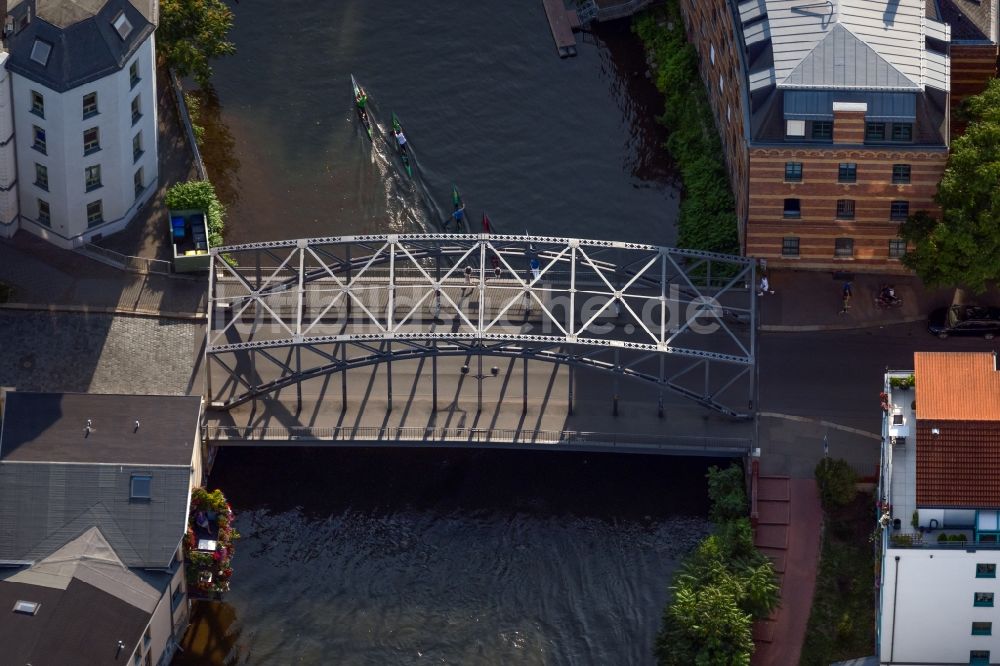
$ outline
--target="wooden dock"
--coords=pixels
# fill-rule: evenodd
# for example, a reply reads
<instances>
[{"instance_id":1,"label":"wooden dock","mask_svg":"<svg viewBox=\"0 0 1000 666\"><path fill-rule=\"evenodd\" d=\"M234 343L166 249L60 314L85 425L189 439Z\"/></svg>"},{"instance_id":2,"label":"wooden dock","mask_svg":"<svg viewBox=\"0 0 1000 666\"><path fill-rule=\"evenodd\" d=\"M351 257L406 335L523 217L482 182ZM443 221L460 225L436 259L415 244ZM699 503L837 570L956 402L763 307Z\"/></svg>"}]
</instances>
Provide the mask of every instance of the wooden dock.
<instances>
[{"instance_id":1,"label":"wooden dock","mask_svg":"<svg viewBox=\"0 0 1000 666\"><path fill-rule=\"evenodd\" d=\"M577 56L576 39L573 30L579 27L579 19L575 10L567 9L563 0L542 0L556 46L558 55L562 58Z\"/></svg>"}]
</instances>

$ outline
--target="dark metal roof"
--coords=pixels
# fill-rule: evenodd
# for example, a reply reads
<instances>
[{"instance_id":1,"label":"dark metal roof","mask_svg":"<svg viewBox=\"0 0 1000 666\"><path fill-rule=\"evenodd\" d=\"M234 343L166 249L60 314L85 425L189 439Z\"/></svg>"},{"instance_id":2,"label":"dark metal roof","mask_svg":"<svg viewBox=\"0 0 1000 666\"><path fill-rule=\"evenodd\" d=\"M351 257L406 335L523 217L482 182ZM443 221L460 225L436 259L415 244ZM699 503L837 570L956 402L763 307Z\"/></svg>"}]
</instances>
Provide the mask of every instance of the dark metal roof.
<instances>
[{"instance_id":1,"label":"dark metal roof","mask_svg":"<svg viewBox=\"0 0 1000 666\"><path fill-rule=\"evenodd\" d=\"M916 94L904 92L862 91L784 90L784 118L805 120L820 119L833 119L833 102L865 102L868 106L865 116L869 121L902 122L913 122L916 117Z\"/></svg>"},{"instance_id":2,"label":"dark metal roof","mask_svg":"<svg viewBox=\"0 0 1000 666\"><path fill-rule=\"evenodd\" d=\"M0 581L0 644L3 648L3 664L60 664L127 665L152 615L90 585L75 579L64 589ZM36 615L16 614L10 610L19 599L41 603ZM116 646L120 640L127 646L119 651Z\"/></svg>"},{"instance_id":3,"label":"dark metal roof","mask_svg":"<svg viewBox=\"0 0 1000 666\"><path fill-rule=\"evenodd\" d=\"M940 5L942 20L952 27L952 40L990 41L994 23L997 19L997 0L940 0Z\"/></svg>"},{"instance_id":4,"label":"dark metal roof","mask_svg":"<svg viewBox=\"0 0 1000 666\"><path fill-rule=\"evenodd\" d=\"M107 0L102 4L93 0L28 0L13 7L10 12L17 27L28 11L32 17L27 27L6 39L9 52L8 69L54 90L61 92L98 79L122 69L136 50L155 30L155 0L133 3L126 0ZM52 51L45 66L29 58L36 38L52 44ZM132 26L132 30L123 41L113 26L113 21L122 12Z\"/></svg>"},{"instance_id":5,"label":"dark metal roof","mask_svg":"<svg viewBox=\"0 0 1000 666\"><path fill-rule=\"evenodd\" d=\"M194 443L199 426L201 398L197 396L169 396L70 394L12 392L7 394L0 443L0 460L71 463L113 463L143 465L190 465ZM140 422L139 430L135 429L135 420ZM92 427L87 433L88 419Z\"/></svg>"}]
</instances>

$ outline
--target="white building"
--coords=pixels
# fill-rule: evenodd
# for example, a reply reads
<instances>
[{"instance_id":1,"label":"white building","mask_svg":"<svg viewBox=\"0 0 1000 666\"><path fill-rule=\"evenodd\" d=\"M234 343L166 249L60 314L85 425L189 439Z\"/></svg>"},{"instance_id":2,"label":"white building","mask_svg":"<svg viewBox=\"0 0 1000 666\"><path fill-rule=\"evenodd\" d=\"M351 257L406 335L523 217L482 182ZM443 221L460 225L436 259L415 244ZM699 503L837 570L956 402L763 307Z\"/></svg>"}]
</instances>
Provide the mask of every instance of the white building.
<instances>
[{"instance_id":1,"label":"white building","mask_svg":"<svg viewBox=\"0 0 1000 666\"><path fill-rule=\"evenodd\" d=\"M881 576L878 625L878 649L881 664L1000 664L1000 626L993 632L1000 592L997 576L1000 554L1000 373L994 353L917 353L914 357L913 387L906 386L910 373L887 373L885 387L882 461L880 482Z\"/></svg>"},{"instance_id":2,"label":"white building","mask_svg":"<svg viewBox=\"0 0 1000 666\"><path fill-rule=\"evenodd\" d=\"M155 190L158 177L156 84L154 52L155 0L22 0L7 11L4 61L8 83L0 79L0 235L9 237L20 227L67 249L124 228ZM16 199L7 193L16 191Z\"/></svg>"}]
</instances>

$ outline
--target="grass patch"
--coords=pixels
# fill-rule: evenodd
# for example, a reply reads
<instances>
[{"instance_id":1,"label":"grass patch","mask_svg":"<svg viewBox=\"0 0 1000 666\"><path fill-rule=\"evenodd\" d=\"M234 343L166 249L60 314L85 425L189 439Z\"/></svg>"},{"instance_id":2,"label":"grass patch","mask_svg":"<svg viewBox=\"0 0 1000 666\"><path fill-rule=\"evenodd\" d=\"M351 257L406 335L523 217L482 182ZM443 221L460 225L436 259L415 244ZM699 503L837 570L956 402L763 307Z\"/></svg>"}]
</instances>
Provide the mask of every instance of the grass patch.
<instances>
[{"instance_id":1,"label":"grass patch","mask_svg":"<svg viewBox=\"0 0 1000 666\"><path fill-rule=\"evenodd\" d=\"M740 255L735 202L730 186L721 143L704 85L699 73L697 53L692 45L687 42L677 0L669 0L665 6L636 18L632 26L656 64L655 84L665 97L665 113L657 119L671 132L666 145L678 167L683 181L683 191L678 222L678 247Z\"/></svg>"},{"instance_id":2,"label":"grass patch","mask_svg":"<svg viewBox=\"0 0 1000 666\"><path fill-rule=\"evenodd\" d=\"M875 654L875 608L876 600L875 577L876 559L870 539L875 519L873 499L871 493L859 493L849 505L825 507L825 526L820 566L817 578L815 595L802 651L801 666L826 666L832 662Z\"/></svg>"}]
</instances>

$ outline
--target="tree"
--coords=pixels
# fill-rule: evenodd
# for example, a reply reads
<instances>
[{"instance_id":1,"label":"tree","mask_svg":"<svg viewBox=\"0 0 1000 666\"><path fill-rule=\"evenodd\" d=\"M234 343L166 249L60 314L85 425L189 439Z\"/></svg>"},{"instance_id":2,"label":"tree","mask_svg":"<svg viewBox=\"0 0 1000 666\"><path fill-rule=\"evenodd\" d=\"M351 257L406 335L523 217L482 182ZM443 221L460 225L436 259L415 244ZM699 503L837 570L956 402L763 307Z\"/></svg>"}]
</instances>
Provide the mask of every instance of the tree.
<instances>
[{"instance_id":1,"label":"tree","mask_svg":"<svg viewBox=\"0 0 1000 666\"><path fill-rule=\"evenodd\" d=\"M984 291L987 283L1000 278L1000 80L992 79L983 93L965 100L961 114L970 121L965 134L954 141L936 199L942 209L941 219L937 219L925 212L918 212L900 227L900 236L915 246L902 260L930 285L963 284L976 291Z\"/></svg>"},{"instance_id":2,"label":"tree","mask_svg":"<svg viewBox=\"0 0 1000 666\"><path fill-rule=\"evenodd\" d=\"M160 20L156 35L160 56L181 76L193 76L201 88L207 86L212 74L209 59L235 54L235 45L227 40L228 33L233 25L233 13L221 0L162 0L160 7Z\"/></svg>"},{"instance_id":3,"label":"tree","mask_svg":"<svg viewBox=\"0 0 1000 666\"><path fill-rule=\"evenodd\" d=\"M676 588L674 601L665 612L663 630L658 637L655 651L659 663L665 666L748 666L753 649L751 616L740 609L730 581L726 581L695 590L683 584Z\"/></svg>"}]
</instances>

